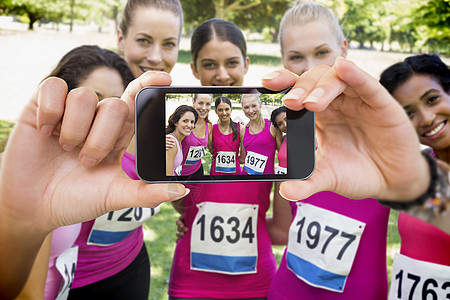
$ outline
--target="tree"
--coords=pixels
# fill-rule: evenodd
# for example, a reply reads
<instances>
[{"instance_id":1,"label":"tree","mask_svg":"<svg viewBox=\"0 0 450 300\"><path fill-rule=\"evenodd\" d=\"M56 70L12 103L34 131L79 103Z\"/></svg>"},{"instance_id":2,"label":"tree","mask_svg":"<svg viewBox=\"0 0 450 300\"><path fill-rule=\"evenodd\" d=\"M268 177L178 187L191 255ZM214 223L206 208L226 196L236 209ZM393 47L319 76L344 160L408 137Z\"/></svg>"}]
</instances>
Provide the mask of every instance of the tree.
<instances>
[{"instance_id":1,"label":"tree","mask_svg":"<svg viewBox=\"0 0 450 300\"><path fill-rule=\"evenodd\" d=\"M186 25L195 27L207 20L215 17L224 19L235 23L239 26L241 25L244 29L251 28L248 21L242 21L246 18L251 19L255 27L257 23L265 22L265 18L269 18L277 14L280 20L281 19L280 14L282 15L287 8L288 4L292 3L294 0L241 0L237 1L229 0L181 0L183 7ZM274 14L267 14L270 10ZM273 9L269 9L271 5ZM283 10L277 9L281 7Z\"/></svg>"},{"instance_id":2,"label":"tree","mask_svg":"<svg viewBox=\"0 0 450 300\"><path fill-rule=\"evenodd\" d=\"M418 37L422 40L422 44L429 47L433 51L442 51L450 53L450 0L428 0L426 4L422 5L413 12L414 20L413 25L417 30Z\"/></svg>"},{"instance_id":3,"label":"tree","mask_svg":"<svg viewBox=\"0 0 450 300\"><path fill-rule=\"evenodd\" d=\"M61 22L68 22L72 31L73 25L76 20L81 21L94 20L98 24L100 28L107 18L116 18L118 13L118 9L121 5L121 0L0 0L0 14L13 14L17 16L25 16L28 20L28 29L33 31L35 22L42 20L55 22L57 25Z\"/></svg>"},{"instance_id":4,"label":"tree","mask_svg":"<svg viewBox=\"0 0 450 300\"><path fill-rule=\"evenodd\" d=\"M381 17L383 14L383 3L377 0L346 0L346 4L348 8L343 18L343 26L349 40L353 40L358 42L360 48L363 48L365 42L369 41L372 48L374 42L379 42L384 40L386 36L381 25Z\"/></svg>"},{"instance_id":5,"label":"tree","mask_svg":"<svg viewBox=\"0 0 450 300\"><path fill-rule=\"evenodd\" d=\"M33 30L35 22L43 18L48 12L48 6L52 4L50 0L34 1L36 0L13 0L9 1L9 5L6 10L7 13L11 13L19 15L25 15L29 18L28 29Z\"/></svg>"},{"instance_id":6,"label":"tree","mask_svg":"<svg viewBox=\"0 0 450 300\"><path fill-rule=\"evenodd\" d=\"M258 6L253 8L249 11L239 11L234 16L234 21L238 27L244 30L249 30L260 33L264 31L268 32L271 36L270 41L276 43L279 35L279 26L285 11L290 8L291 0L279 0L277 1L264 1Z\"/></svg>"}]
</instances>

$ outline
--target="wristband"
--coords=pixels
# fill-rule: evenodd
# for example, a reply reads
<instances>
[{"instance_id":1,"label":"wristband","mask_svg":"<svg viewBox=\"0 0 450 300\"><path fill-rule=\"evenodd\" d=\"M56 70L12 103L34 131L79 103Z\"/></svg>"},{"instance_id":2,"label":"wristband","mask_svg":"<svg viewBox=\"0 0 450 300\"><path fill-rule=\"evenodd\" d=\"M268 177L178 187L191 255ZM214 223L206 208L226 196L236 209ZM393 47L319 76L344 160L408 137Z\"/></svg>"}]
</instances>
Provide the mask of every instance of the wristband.
<instances>
[{"instance_id":1,"label":"wristband","mask_svg":"<svg viewBox=\"0 0 450 300\"><path fill-rule=\"evenodd\" d=\"M427 222L431 222L435 218L441 215L446 211L449 204L450 197L449 178L449 173L450 169L448 165L441 161L435 159L428 154L422 152L429 166L431 177L430 184L426 192L415 200L408 202L398 202L382 200L378 200L380 204L384 205L397 210L403 211Z\"/></svg>"}]
</instances>

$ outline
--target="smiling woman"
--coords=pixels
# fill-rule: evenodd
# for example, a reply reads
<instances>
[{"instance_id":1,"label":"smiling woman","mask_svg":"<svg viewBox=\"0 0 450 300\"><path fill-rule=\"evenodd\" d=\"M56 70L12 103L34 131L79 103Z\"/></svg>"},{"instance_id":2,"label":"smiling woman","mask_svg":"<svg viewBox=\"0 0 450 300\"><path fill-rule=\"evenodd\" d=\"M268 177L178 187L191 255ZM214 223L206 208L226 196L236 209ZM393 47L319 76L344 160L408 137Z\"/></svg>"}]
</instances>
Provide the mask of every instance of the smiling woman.
<instances>
[{"instance_id":1,"label":"smiling woman","mask_svg":"<svg viewBox=\"0 0 450 300\"><path fill-rule=\"evenodd\" d=\"M442 62L438 56L425 54L408 57L402 62L392 65L381 74L380 82L404 108L416 130L421 143L430 147L424 151L441 160L450 163L450 128L448 124L450 117L450 69ZM439 192L425 198L421 205L405 207L406 211L412 215L402 212L399 214L398 225L401 242L400 254L397 254L394 260L391 293L402 292L401 282L403 273L408 273L408 277L419 274L424 278L427 273L431 277L424 282L433 281L444 289L450 275L450 258L448 254L450 247L450 235L436 227L430 225L423 220L423 216L437 216L440 209L445 211L445 195L442 191L443 184L439 182ZM442 220L449 215L442 214ZM443 291L442 298L446 298Z\"/></svg>"},{"instance_id":2,"label":"smiling woman","mask_svg":"<svg viewBox=\"0 0 450 300\"><path fill-rule=\"evenodd\" d=\"M176 5L178 1L161 1L157 4L151 3L156 1L136 0L138 1L128 1L118 33L118 38L119 50L129 65L136 78L148 70L161 71L170 73L177 60L179 44L183 23L183 15L180 4Z\"/></svg>"},{"instance_id":3,"label":"smiling woman","mask_svg":"<svg viewBox=\"0 0 450 300\"><path fill-rule=\"evenodd\" d=\"M172 176L181 175L181 169L183 158L183 152L181 147L181 143L185 137L189 136L194 128L199 116L197 112L193 107L186 105L180 105L169 118L168 125L166 129L166 134L170 134L175 137L176 147L169 148L166 152L166 176Z\"/></svg>"}]
</instances>

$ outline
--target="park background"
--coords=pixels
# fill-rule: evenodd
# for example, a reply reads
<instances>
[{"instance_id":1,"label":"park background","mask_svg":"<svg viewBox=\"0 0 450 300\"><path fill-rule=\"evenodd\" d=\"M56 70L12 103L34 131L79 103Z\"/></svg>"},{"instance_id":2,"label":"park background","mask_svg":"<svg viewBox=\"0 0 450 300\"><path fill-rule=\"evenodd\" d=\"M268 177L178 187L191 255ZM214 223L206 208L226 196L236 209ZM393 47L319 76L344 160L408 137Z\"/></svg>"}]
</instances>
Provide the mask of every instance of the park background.
<instances>
[{"instance_id":1,"label":"park background","mask_svg":"<svg viewBox=\"0 0 450 300\"><path fill-rule=\"evenodd\" d=\"M63 55L73 48L85 44L95 45L117 51L116 32L125 0L0 0L0 152L21 111L40 81L52 70ZM315 1L329 7L339 18L350 44L348 58L377 79L384 69L408 56L419 53L438 53L448 65L450 50L450 0L319 0ZM191 74L189 45L191 32L202 22L212 17L220 17L234 22L243 30L248 42L248 52L251 62L248 74L245 78L245 85L259 86L261 77L270 71L281 68L280 51L277 39L279 24L283 14L296 1L288 0L182 0L185 21L178 62L171 73L174 85L201 85ZM160 213L147 222L144 227L145 239L152 265L152 278L149 300L167 299L167 289L173 252L176 241L175 232L177 215L170 204L163 204ZM399 251L400 243L396 225L398 213L391 212L388 231L388 270L391 271L393 254ZM274 252L279 262L284 247L275 246Z\"/></svg>"}]
</instances>

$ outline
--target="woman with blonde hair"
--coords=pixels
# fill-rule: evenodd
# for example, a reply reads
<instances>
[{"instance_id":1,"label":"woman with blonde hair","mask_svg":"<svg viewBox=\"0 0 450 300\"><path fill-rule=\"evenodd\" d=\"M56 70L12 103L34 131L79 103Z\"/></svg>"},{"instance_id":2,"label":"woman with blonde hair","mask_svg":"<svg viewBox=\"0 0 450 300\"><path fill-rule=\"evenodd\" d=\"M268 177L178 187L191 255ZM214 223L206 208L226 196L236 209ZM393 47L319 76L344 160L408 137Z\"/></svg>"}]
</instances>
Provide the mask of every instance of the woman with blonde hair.
<instances>
[{"instance_id":1,"label":"woman with blonde hair","mask_svg":"<svg viewBox=\"0 0 450 300\"><path fill-rule=\"evenodd\" d=\"M386 259L386 240L389 210L378 203L376 199L351 199L332 192L324 191L298 202L290 202L291 210L287 209L285 213L294 216L290 228L285 228L283 238L288 244L276 275L269 290L268 299L286 300L303 299L386 299L388 290ZM327 7L311 2L299 2L285 13L280 26L280 40L282 59L285 68L298 75L302 74L317 65L333 66L337 57L347 56L348 44L337 19Z\"/></svg>"}]
</instances>

